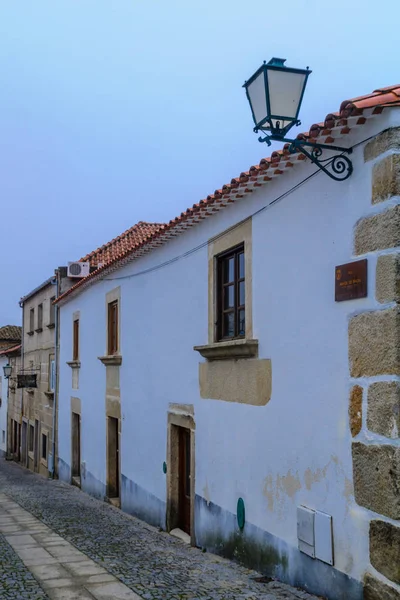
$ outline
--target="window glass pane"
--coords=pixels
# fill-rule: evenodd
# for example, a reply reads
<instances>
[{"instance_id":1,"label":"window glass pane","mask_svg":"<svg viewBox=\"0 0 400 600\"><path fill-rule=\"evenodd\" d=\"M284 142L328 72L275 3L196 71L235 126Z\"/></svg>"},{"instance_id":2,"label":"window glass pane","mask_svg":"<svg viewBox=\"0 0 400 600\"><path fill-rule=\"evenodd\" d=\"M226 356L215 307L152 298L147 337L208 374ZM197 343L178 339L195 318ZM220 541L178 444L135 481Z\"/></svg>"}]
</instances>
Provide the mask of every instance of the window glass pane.
<instances>
[{"instance_id":1,"label":"window glass pane","mask_svg":"<svg viewBox=\"0 0 400 600\"><path fill-rule=\"evenodd\" d=\"M241 335L245 335L245 311L246 310L243 309L239 310L238 319L239 320L238 327L238 334Z\"/></svg>"},{"instance_id":2,"label":"window glass pane","mask_svg":"<svg viewBox=\"0 0 400 600\"><path fill-rule=\"evenodd\" d=\"M245 282L243 281L239 283L239 305L241 306L245 304Z\"/></svg>"},{"instance_id":3,"label":"window glass pane","mask_svg":"<svg viewBox=\"0 0 400 600\"><path fill-rule=\"evenodd\" d=\"M245 267L244 256L244 252L243 252L239 254L239 278L244 278L245 276Z\"/></svg>"},{"instance_id":4,"label":"window glass pane","mask_svg":"<svg viewBox=\"0 0 400 600\"><path fill-rule=\"evenodd\" d=\"M223 335L225 337L233 337L234 335L234 312L229 312L231 313L224 314Z\"/></svg>"},{"instance_id":5,"label":"window glass pane","mask_svg":"<svg viewBox=\"0 0 400 600\"><path fill-rule=\"evenodd\" d=\"M231 285L224 288L224 309L226 309L234 307L234 285Z\"/></svg>"},{"instance_id":6,"label":"window glass pane","mask_svg":"<svg viewBox=\"0 0 400 600\"><path fill-rule=\"evenodd\" d=\"M233 282L234 280L234 257L230 257L232 258L226 259L224 261L224 283Z\"/></svg>"}]
</instances>

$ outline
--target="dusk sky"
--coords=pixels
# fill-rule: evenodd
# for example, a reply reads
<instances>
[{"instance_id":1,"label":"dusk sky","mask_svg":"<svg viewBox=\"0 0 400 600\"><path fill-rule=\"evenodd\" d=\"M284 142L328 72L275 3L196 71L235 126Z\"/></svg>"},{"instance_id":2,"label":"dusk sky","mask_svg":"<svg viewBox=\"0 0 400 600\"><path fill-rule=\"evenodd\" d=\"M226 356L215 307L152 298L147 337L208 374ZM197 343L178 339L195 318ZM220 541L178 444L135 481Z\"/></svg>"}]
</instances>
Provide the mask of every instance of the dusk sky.
<instances>
[{"instance_id":1,"label":"dusk sky","mask_svg":"<svg viewBox=\"0 0 400 600\"><path fill-rule=\"evenodd\" d=\"M206 0L0 0L0 96L1 276L0 325L21 323L20 298L52 275L56 267L77 259L116 236L140 220L166 222L271 153L257 141L242 84L264 61L274 56L287 58L287 66L312 68L301 112L302 131L340 107L340 101L400 82L399 37L400 1L384 0L370 5L366 0L339 0L333 3L311 0L268 1Z\"/></svg>"}]
</instances>

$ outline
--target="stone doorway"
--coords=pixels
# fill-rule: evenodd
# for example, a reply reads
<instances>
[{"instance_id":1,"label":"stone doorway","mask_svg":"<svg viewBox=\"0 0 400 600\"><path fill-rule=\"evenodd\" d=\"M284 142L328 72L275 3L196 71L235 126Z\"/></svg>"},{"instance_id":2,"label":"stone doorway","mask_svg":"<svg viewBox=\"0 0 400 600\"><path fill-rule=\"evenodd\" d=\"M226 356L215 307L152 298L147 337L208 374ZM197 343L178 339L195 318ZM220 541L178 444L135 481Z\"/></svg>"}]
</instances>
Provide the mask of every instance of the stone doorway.
<instances>
[{"instance_id":1,"label":"stone doorway","mask_svg":"<svg viewBox=\"0 0 400 600\"><path fill-rule=\"evenodd\" d=\"M81 418L79 414L72 412L72 437L71 435L72 443L72 462L71 466L72 470L72 483L80 487L81 483L80 479L81 477Z\"/></svg>"},{"instance_id":2,"label":"stone doorway","mask_svg":"<svg viewBox=\"0 0 400 600\"><path fill-rule=\"evenodd\" d=\"M195 459L194 455L195 429L192 406L181 405L192 412L192 414L168 413L167 469L167 530L174 534L174 530L179 530L190 536L191 543L195 544L194 529L194 507L195 485Z\"/></svg>"},{"instance_id":3,"label":"stone doorway","mask_svg":"<svg viewBox=\"0 0 400 600\"><path fill-rule=\"evenodd\" d=\"M120 493L120 478L119 455L119 419L108 416L107 419L107 495L110 500L114 500L113 504L118 504Z\"/></svg>"}]
</instances>

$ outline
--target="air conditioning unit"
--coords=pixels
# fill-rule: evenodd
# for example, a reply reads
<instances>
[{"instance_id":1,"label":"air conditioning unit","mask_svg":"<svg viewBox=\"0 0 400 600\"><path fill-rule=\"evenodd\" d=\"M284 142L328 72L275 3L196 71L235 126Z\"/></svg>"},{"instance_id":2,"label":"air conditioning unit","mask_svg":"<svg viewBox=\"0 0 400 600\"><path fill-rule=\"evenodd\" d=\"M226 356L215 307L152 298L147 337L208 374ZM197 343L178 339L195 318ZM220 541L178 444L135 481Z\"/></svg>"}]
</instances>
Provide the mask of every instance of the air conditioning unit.
<instances>
[{"instance_id":1,"label":"air conditioning unit","mask_svg":"<svg viewBox=\"0 0 400 600\"><path fill-rule=\"evenodd\" d=\"M90 272L90 266L89 262L69 262L67 269L67 276L71 278L82 278L87 276Z\"/></svg>"}]
</instances>

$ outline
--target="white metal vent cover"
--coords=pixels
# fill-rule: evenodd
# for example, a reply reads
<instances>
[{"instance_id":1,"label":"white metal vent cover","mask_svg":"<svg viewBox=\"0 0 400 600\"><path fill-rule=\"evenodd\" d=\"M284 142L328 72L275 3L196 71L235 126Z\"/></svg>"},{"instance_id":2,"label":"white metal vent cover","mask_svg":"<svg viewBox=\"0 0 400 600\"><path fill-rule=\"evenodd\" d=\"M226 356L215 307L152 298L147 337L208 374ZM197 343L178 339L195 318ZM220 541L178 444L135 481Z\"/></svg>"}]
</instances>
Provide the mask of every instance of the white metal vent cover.
<instances>
[{"instance_id":1,"label":"white metal vent cover","mask_svg":"<svg viewBox=\"0 0 400 600\"><path fill-rule=\"evenodd\" d=\"M87 276L90 272L90 266L89 262L69 262L67 269L67 276L71 278L82 278Z\"/></svg>"},{"instance_id":2,"label":"white metal vent cover","mask_svg":"<svg viewBox=\"0 0 400 600\"><path fill-rule=\"evenodd\" d=\"M299 550L309 556L320 560L328 564L333 565L333 547L332 524L332 517L325 513L313 510L300 505L297 509L297 528L298 546Z\"/></svg>"}]
</instances>

